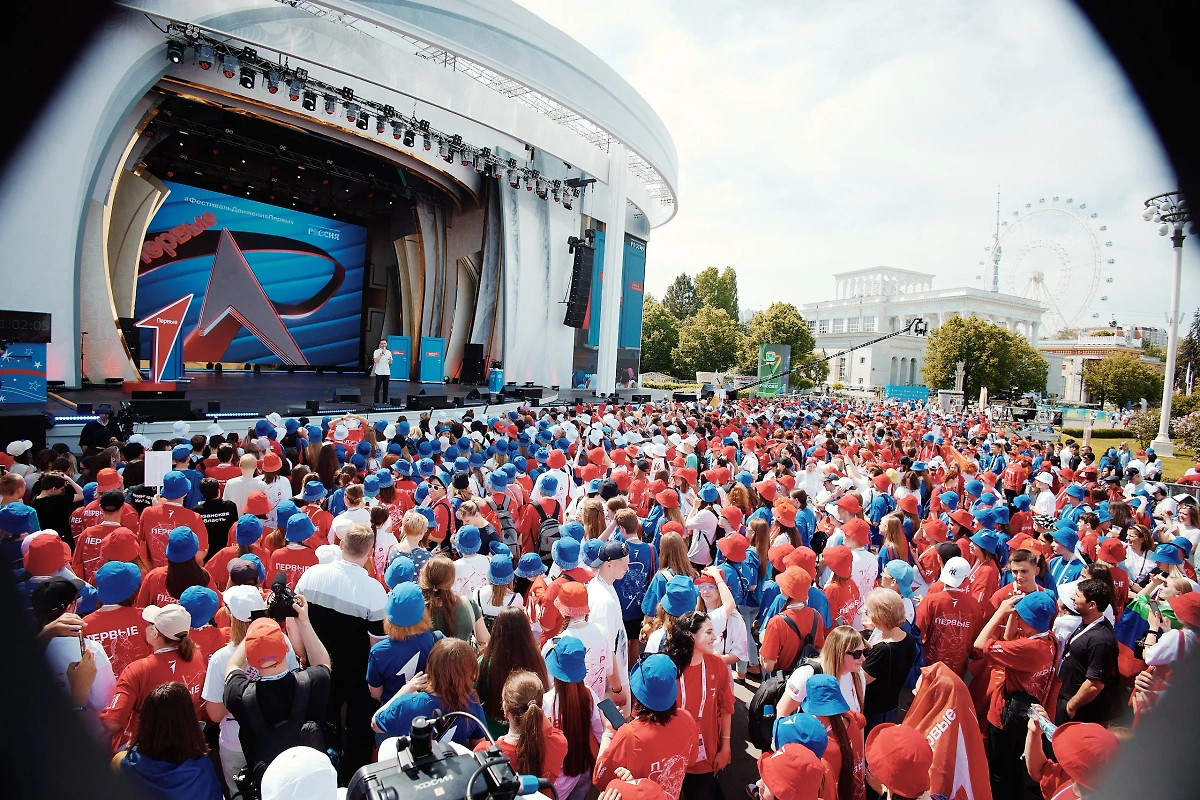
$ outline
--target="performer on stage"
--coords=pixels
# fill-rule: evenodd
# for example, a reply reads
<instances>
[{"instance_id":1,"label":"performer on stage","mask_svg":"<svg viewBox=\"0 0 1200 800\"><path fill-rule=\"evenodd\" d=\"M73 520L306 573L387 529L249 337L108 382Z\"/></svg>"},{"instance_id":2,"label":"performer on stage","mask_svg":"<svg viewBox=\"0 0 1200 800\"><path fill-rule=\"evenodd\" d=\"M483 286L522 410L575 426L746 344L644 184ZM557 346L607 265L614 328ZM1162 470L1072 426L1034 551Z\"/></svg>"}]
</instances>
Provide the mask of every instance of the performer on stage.
<instances>
[{"instance_id":1,"label":"performer on stage","mask_svg":"<svg viewBox=\"0 0 1200 800\"><path fill-rule=\"evenodd\" d=\"M381 338L378 349L373 353L373 362L372 373L375 377L373 397L376 404L380 403L380 389L383 388L383 403L387 404L389 400L388 395L389 391L390 371L393 356L387 346L387 341Z\"/></svg>"}]
</instances>

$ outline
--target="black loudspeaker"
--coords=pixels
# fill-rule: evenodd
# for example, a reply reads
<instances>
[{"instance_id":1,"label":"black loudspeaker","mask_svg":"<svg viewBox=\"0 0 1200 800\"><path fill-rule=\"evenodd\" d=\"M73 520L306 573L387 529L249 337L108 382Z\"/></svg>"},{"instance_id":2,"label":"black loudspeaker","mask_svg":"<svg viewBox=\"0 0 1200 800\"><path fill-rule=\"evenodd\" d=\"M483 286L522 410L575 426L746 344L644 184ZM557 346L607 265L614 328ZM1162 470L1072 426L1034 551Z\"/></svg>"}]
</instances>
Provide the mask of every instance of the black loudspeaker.
<instances>
[{"instance_id":1,"label":"black loudspeaker","mask_svg":"<svg viewBox=\"0 0 1200 800\"><path fill-rule=\"evenodd\" d=\"M184 390L135 390L131 392L131 400L183 400L186 396Z\"/></svg>"},{"instance_id":2,"label":"black loudspeaker","mask_svg":"<svg viewBox=\"0 0 1200 800\"><path fill-rule=\"evenodd\" d=\"M117 321L123 337L131 357L135 364L141 361L141 329L136 326L137 318L120 317Z\"/></svg>"},{"instance_id":3,"label":"black loudspeaker","mask_svg":"<svg viewBox=\"0 0 1200 800\"><path fill-rule=\"evenodd\" d=\"M93 414L93 403L84 403L82 402L77 404L76 411L76 415L89 415Z\"/></svg>"},{"instance_id":4,"label":"black loudspeaker","mask_svg":"<svg viewBox=\"0 0 1200 800\"><path fill-rule=\"evenodd\" d=\"M334 395L332 399L337 402L351 402L356 404L360 402L361 394L361 390L356 387L337 387L334 391Z\"/></svg>"},{"instance_id":5,"label":"black loudspeaker","mask_svg":"<svg viewBox=\"0 0 1200 800\"><path fill-rule=\"evenodd\" d=\"M694 392L673 392L672 399L675 402L696 402L696 396Z\"/></svg>"},{"instance_id":6,"label":"black loudspeaker","mask_svg":"<svg viewBox=\"0 0 1200 800\"><path fill-rule=\"evenodd\" d=\"M315 414L320 412L320 400L307 400L305 408L307 412Z\"/></svg>"},{"instance_id":7,"label":"black loudspeaker","mask_svg":"<svg viewBox=\"0 0 1200 800\"><path fill-rule=\"evenodd\" d=\"M189 400L183 399L140 399L134 398L129 403L129 409L133 414L148 416L154 421L188 420L192 418L192 411Z\"/></svg>"},{"instance_id":8,"label":"black loudspeaker","mask_svg":"<svg viewBox=\"0 0 1200 800\"><path fill-rule=\"evenodd\" d=\"M431 410L437 408L445 408L450 406L451 404L447 399L446 395L431 395L419 394L419 395L407 395L407 409L416 411Z\"/></svg>"},{"instance_id":9,"label":"black loudspeaker","mask_svg":"<svg viewBox=\"0 0 1200 800\"><path fill-rule=\"evenodd\" d=\"M543 387L528 387L520 390L521 397L526 400L541 400L544 392Z\"/></svg>"},{"instance_id":10,"label":"black loudspeaker","mask_svg":"<svg viewBox=\"0 0 1200 800\"><path fill-rule=\"evenodd\" d=\"M207 413L211 414L220 413L221 409L221 403L218 401L207 401Z\"/></svg>"},{"instance_id":11,"label":"black loudspeaker","mask_svg":"<svg viewBox=\"0 0 1200 800\"><path fill-rule=\"evenodd\" d=\"M633 403L638 404L644 404L652 402L651 395L645 394L641 395L637 394L633 394L631 399Z\"/></svg>"},{"instance_id":12,"label":"black loudspeaker","mask_svg":"<svg viewBox=\"0 0 1200 800\"><path fill-rule=\"evenodd\" d=\"M564 325L575 328L583 328L589 305L592 286L592 277L595 254L595 248L579 242L575 247L571 282Z\"/></svg>"},{"instance_id":13,"label":"black loudspeaker","mask_svg":"<svg viewBox=\"0 0 1200 800\"><path fill-rule=\"evenodd\" d=\"M484 346L480 344L469 344L464 345L464 354L460 374L460 384L482 384L486 381L484 357Z\"/></svg>"},{"instance_id":14,"label":"black loudspeaker","mask_svg":"<svg viewBox=\"0 0 1200 800\"><path fill-rule=\"evenodd\" d=\"M40 413L26 414L0 414L0 441L6 443L21 440L29 440L32 444L31 454L35 454L46 448L47 417Z\"/></svg>"}]
</instances>

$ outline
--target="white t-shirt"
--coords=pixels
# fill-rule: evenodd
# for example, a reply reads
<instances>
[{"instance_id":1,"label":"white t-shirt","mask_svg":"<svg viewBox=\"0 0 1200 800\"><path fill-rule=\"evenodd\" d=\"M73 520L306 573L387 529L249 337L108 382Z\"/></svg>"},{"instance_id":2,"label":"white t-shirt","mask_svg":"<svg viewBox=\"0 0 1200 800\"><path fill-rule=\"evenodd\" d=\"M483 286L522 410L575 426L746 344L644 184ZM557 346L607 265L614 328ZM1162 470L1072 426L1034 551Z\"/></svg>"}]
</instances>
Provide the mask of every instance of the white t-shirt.
<instances>
[{"instance_id":1,"label":"white t-shirt","mask_svg":"<svg viewBox=\"0 0 1200 800\"><path fill-rule=\"evenodd\" d=\"M215 651L209 658L205 679L201 692L201 698L208 702L223 703L223 692L228 663L237 646L230 643ZM237 752L242 752L239 737L240 726L231 714L227 713L219 725L219 745L221 749ZM299 669L299 663L289 640L285 638L288 649L286 661L289 670ZM243 670L252 681L258 676L257 670L248 666Z\"/></svg>"},{"instance_id":2,"label":"white t-shirt","mask_svg":"<svg viewBox=\"0 0 1200 800\"><path fill-rule=\"evenodd\" d=\"M485 617L494 618L503 610L510 607L523 608L524 600L521 594L511 591L507 593L501 606L496 606L491 603L492 593L492 587L489 583L481 587L476 588L473 595L473 599L480 608Z\"/></svg>"},{"instance_id":3,"label":"white t-shirt","mask_svg":"<svg viewBox=\"0 0 1200 800\"><path fill-rule=\"evenodd\" d=\"M373 362L373 370L372 374L379 376L390 376L390 368L393 358L390 350L383 348L378 348L373 354L372 358Z\"/></svg>"},{"instance_id":4,"label":"white t-shirt","mask_svg":"<svg viewBox=\"0 0 1200 800\"><path fill-rule=\"evenodd\" d=\"M792 700L798 703L802 703L806 696L806 686L808 679L816 673L812 666L802 664L793 671L786 684L785 691ZM860 705L854 685L853 674L848 672L838 678L839 687L851 710L857 712L861 711Z\"/></svg>"},{"instance_id":5,"label":"white t-shirt","mask_svg":"<svg viewBox=\"0 0 1200 800\"><path fill-rule=\"evenodd\" d=\"M628 643L623 621L622 609L615 588L598 576L587 583L588 599L590 611L589 618L603 630L612 649L616 663L616 672L622 686L627 685L628 669Z\"/></svg>"},{"instance_id":6,"label":"white t-shirt","mask_svg":"<svg viewBox=\"0 0 1200 800\"><path fill-rule=\"evenodd\" d=\"M708 565L712 563L711 544L716 536L718 521L716 514L710 509L703 509L687 524L686 531L690 537L688 556L689 560L695 564Z\"/></svg>"},{"instance_id":7,"label":"white t-shirt","mask_svg":"<svg viewBox=\"0 0 1200 800\"><path fill-rule=\"evenodd\" d=\"M91 710L99 712L108 706L115 691L117 677L114 674L111 662L103 648L99 643L89 638L84 639L95 660L96 675L88 694L88 706ZM82 656L78 637L73 636L51 638L45 647L45 658L52 675L65 695L69 696L70 684L67 678L67 667L81 660Z\"/></svg>"},{"instance_id":8,"label":"white t-shirt","mask_svg":"<svg viewBox=\"0 0 1200 800\"><path fill-rule=\"evenodd\" d=\"M748 645L746 627L742 617L737 610L727 617L723 607L707 610L708 616L713 625L716 641L714 645L714 653L718 655L735 654L742 661L748 661Z\"/></svg>"},{"instance_id":9,"label":"white t-shirt","mask_svg":"<svg viewBox=\"0 0 1200 800\"><path fill-rule=\"evenodd\" d=\"M585 644L585 662L587 670L584 682L596 697L604 697L607 689L607 677L611 670L613 654L607 643L604 631L594 623L581 624L573 621L561 635L573 636ZM554 646L558 637L552 637L542 648L543 658Z\"/></svg>"},{"instance_id":10,"label":"white t-shirt","mask_svg":"<svg viewBox=\"0 0 1200 800\"><path fill-rule=\"evenodd\" d=\"M590 781L592 772L586 770L579 776L568 776L562 773L555 779L554 785L558 798L565 798L584 780ZM542 708L555 726L560 727L559 716L560 712L557 704L556 691L552 682L549 690L544 693ZM603 729L602 712L598 709L599 697L589 688L593 702L591 721L591 727L594 738L598 741L603 737Z\"/></svg>"},{"instance_id":11,"label":"white t-shirt","mask_svg":"<svg viewBox=\"0 0 1200 800\"><path fill-rule=\"evenodd\" d=\"M877 556L863 547L852 551L852 569L851 578L858 587L860 597L865 598L867 593L873 588L877 577L879 564ZM859 608L851 624L855 628L861 631L863 627L862 620L862 609L866 606L860 603Z\"/></svg>"},{"instance_id":12,"label":"white t-shirt","mask_svg":"<svg viewBox=\"0 0 1200 800\"><path fill-rule=\"evenodd\" d=\"M649 634L643 653L652 654L661 652L667 631L666 627L662 627L655 630Z\"/></svg>"},{"instance_id":13,"label":"white t-shirt","mask_svg":"<svg viewBox=\"0 0 1200 800\"><path fill-rule=\"evenodd\" d=\"M239 515L243 513L249 495L256 491L266 492L267 486L260 478L253 476L248 478L239 476L226 481L223 498L234 503L237 507Z\"/></svg>"},{"instance_id":14,"label":"white t-shirt","mask_svg":"<svg viewBox=\"0 0 1200 800\"><path fill-rule=\"evenodd\" d=\"M1143 658L1147 664L1151 666L1168 665L1180 660L1193 650L1195 645L1196 635L1191 629L1185 628L1183 629L1172 629L1163 633L1161 639L1154 644L1145 648ZM1182 636L1183 654L1180 653L1180 642Z\"/></svg>"},{"instance_id":15,"label":"white t-shirt","mask_svg":"<svg viewBox=\"0 0 1200 800\"><path fill-rule=\"evenodd\" d=\"M489 563L488 557L478 554L471 554L464 557L455 562L455 580L453 586L454 593L463 596L469 596L477 589L487 585L487 574Z\"/></svg>"},{"instance_id":16,"label":"white t-shirt","mask_svg":"<svg viewBox=\"0 0 1200 800\"><path fill-rule=\"evenodd\" d=\"M281 476L271 483L266 484L265 492L270 503L270 509L267 515L267 521L270 527L277 527L277 505L292 496L291 483L287 477Z\"/></svg>"},{"instance_id":17,"label":"white t-shirt","mask_svg":"<svg viewBox=\"0 0 1200 800\"><path fill-rule=\"evenodd\" d=\"M354 524L370 524L370 510L364 505L354 508L350 508L335 517L331 523L330 530L332 539L331 543L338 543Z\"/></svg>"}]
</instances>

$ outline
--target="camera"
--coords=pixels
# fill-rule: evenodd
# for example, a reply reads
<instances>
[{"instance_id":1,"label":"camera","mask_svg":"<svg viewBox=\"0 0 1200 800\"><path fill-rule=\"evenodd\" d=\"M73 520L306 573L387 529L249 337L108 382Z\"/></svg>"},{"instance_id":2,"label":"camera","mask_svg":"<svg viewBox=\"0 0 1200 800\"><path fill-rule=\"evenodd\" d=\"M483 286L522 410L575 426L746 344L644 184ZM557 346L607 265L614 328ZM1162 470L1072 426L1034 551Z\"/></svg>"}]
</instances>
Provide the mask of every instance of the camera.
<instances>
[{"instance_id":1,"label":"camera","mask_svg":"<svg viewBox=\"0 0 1200 800\"><path fill-rule=\"evenodd\" d=\"M295 605L295 593L288 587L286 576L282 572L277 574L271 586L271 597L266 610L266 616L280 623L290 617L299 617Z\"/></svg>"}]
</instances>

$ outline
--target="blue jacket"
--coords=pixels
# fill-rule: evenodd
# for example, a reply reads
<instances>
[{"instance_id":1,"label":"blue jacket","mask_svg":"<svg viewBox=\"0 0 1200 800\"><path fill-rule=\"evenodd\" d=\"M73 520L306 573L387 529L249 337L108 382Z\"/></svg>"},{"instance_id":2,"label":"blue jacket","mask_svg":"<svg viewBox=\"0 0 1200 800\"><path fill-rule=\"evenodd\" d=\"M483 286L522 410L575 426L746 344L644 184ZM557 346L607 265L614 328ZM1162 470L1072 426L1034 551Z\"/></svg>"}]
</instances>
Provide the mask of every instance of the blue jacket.
<instances>
[{"instance_id":1,"label":"blue jacket","mask_svg":"<svg viewBox=\"0 0 1200 800\"><path fill-rule=\"evenodd\" d=\"M190 759L177 764L148 757L141 754L135 745L120 763L120 773L127 780L139 786L145 797L157 800L222 800L222 791L216 771L210 759L206 756Z\"/></svg>"}]
</instances>

